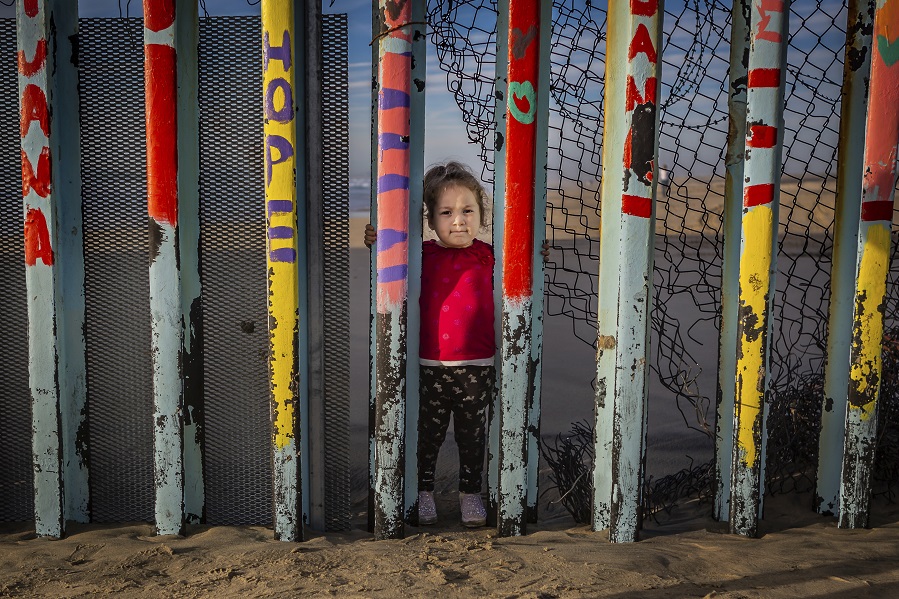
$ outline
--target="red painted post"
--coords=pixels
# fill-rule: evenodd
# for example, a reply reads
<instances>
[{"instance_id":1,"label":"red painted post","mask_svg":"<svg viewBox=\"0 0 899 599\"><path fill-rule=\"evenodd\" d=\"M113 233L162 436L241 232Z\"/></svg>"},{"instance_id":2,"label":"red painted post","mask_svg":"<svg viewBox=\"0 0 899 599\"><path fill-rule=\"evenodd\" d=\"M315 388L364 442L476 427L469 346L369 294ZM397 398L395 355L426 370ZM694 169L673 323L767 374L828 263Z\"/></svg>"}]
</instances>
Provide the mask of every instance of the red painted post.
<instances>
[{"instance_id":1,"label":"red painted post","mask_svg":"<svg viewBox=\"0 0 899 599\"><path fill-rule=\"evenodd\" d=\"M526 526L528 400L530 381L535 188L537 125L537 92L540 27L540 0L508 0L508 19L505 168L502 281L502 358L500 404L499 492L497 521L498 533L503 536L524 534Z\"/></svg>"}]
</instances>

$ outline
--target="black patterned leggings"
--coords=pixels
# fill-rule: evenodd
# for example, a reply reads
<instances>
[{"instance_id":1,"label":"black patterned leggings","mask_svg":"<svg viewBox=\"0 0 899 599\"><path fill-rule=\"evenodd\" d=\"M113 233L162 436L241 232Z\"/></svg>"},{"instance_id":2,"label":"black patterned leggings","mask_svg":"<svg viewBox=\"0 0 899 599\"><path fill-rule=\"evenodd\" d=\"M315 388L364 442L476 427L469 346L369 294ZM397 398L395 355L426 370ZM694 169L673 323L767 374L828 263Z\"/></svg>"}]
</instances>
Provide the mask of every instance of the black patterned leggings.
<instances>
[{"instance_id":1,"label":"black patterned leggings","mask_svg":"<svg viewBox=\"0 0 899 599\"><path fill-rule=\"evenodd\" d=\"M418 440L418 491L433 491L438 452L445 439L451 413L453 414L455 435L459 453L459 491L465 493L480 493L485 451L486 423L487 413L494 387L495 371L494 366L420 366L420 390Z\"/></svg>"}]
</instances>

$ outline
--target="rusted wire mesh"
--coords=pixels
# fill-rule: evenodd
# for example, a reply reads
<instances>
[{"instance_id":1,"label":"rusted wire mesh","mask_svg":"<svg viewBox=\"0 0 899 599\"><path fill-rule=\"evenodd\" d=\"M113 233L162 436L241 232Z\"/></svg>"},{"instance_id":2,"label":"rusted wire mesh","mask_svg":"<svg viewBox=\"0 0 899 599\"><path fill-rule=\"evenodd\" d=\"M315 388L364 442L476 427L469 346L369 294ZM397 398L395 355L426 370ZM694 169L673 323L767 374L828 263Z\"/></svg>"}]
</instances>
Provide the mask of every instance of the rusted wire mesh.
<instances>
[{"instance_id":1,"label":"rusted wire mesh","mask_svg":"<svg viewBox=\"0 0 899 599\"><path fill-rule=\"evenodd\" d=\"M678 404L687 427L705 432L713 444L715 411L717 352L723 243L724 155L727 139L731 3L714 0L690 0L669 4L664 16L660 129L659 177L651 348L653 374ZM787 71L777 284L774 300L768 456L766 490L770 493L806 490L813 486L817 461L833 243L840 99L846 30L845 0L792 2ZM587 1L555 0L552 17L547 235L553 249L546 273L546 314L567 316L575 336L594 348L596 340L597 293L606 15L605 5ZM492 182L496 4L494 0L430 0L428 17L431 39L470 140L480 148L485 182ZM876 478L880 495L893 498L898 490L896 369L884 383ZM886 328L899 327L899 236L894 226L892 259L887 290ZM695 491L704 487L708 469L689 465L680 474L694 481L685 485L662 479L652 484ZM555 450L562 465L586 455L580 447L559 439ZM561 494L567 492L561 482L574 474L559 472L555 476Z\"/></svg>"}]
</instances>

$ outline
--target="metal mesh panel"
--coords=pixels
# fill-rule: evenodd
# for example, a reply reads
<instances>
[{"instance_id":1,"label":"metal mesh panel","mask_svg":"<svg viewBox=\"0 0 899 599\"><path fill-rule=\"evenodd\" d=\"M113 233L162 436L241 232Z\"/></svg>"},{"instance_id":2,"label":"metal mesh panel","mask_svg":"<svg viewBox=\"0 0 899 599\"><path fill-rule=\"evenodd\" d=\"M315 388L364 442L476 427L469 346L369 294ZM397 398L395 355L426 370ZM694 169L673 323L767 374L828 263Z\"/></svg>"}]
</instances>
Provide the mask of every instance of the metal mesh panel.
<instances>
[{"instance_id":1,"label":"metal mesh panel","mask_svg":"<svg viewBox=\"0 0 899 599\"><path fill-rule=\"evenodd\" d=\"M85 265L86 329L91 471L91 497L94 522L153 520L152 394L148 267L148 232L145 183L145 130L143 71L143 28L141 19L82 19L79 24L81 41L79 46Z\"/></svg>"},{"instance_id":2,"label":"metal mesh panel","mask_svg":"<svg viewBox=\"0 0 899 599\"><path fill-rule=\"evenodd\" d=\"M16 19L0 19L0 91L0 161L0 269L0 308L3 324L0 328L0 434L3 462L0 472L0 520L29 520L33 518L33 476L31 464L31 407L28 372L28 332L25 278L23 228L23 209L21 191L21 171L16 61Z\"/></svg>"},{"instance_id":3,"label":"metal mesh panel","mask_svg":"<svg viewBox=\"0 0 899 599\"><path fill-rule=\"evenodd\" d=\"M325 523L328 530L345 530L350 528L349 426L349 293L349 247L348 229L349 207L347 27L346 14L333 14L323 16L323 83L322 87L323 153L324 281L324 302L325 458Z\"/></svg>"},{"instance_id":4,"label":"metal mesh panel","mask_svg":"<svg viewBox=\"0 0 899 599\"><path fill-rule=\"evenodd\" d=\"M207 520L210 524L271 524L272 518L271 426L269 408L268 347L265 238L262 90L260 24L258 16L201 19L199 56L201 269L204 340L206 439L205 457Z\"/></svg>"}]
</instances>

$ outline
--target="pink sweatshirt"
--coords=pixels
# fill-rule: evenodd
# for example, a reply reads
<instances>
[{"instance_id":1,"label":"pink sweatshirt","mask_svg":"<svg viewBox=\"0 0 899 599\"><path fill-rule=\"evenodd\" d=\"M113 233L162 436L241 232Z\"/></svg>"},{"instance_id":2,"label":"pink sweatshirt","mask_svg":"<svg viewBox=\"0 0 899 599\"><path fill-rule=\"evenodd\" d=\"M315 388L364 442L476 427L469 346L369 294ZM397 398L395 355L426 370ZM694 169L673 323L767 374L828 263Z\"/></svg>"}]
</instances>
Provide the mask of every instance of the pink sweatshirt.
<instances>
[{"instance_id":1,"label":"pink sweatshirt","mask_svg":"<svg viewBox=\"0 0 899 599\"><path fill-rule=\"evenodd\" d=\"M493 282L494 255L490 245L476 239L470 247L458 249L440 246L434 241L424 241L422 252L422 284L420 300L421 316L420 345L419 355L422 360L439 362L449 366L491 359L495 353Z\"/></svg>"}]
</instances>

